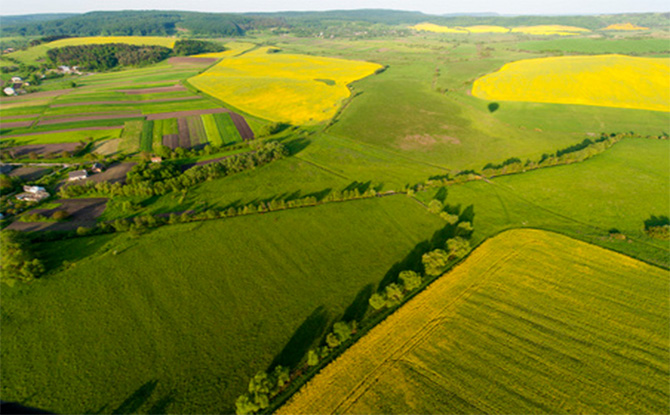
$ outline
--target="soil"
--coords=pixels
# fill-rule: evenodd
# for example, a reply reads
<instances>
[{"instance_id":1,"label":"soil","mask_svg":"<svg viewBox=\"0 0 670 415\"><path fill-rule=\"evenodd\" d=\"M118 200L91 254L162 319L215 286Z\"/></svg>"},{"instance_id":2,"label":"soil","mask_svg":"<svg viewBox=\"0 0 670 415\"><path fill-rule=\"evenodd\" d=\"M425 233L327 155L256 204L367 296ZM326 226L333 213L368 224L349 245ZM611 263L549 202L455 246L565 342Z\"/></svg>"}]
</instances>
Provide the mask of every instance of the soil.
<instances>
[{"instance_id":1,"label":"soil","mask_svg":"<svg viewBox=\"0 0 670 415\"><path fill-rule=\"evenodd\" d=\"M64 143L44 144L24 145L11 147L9 151L13 154L13 158L19 158L30 153L36 153L41 155L45 155L64 152L62 151L74 151L81 143L76 142L72 143Z\"/></svg>"},{"instance_id":2,"label":"soil","mask_svg":"<svg viewBox=\"0 0 670 415\"><path fill-rule=\"evenodd\" d=\"M35 120L30 120L28 121L23 121L7 122L3 122L0 124L0 128L5 128L9 129L14 128L28 127L32 125L34 121Z\"/></svg>"},{"instance_id":3,"label":"soil","mask_svg":"<svg viewBox=\"0 0 670 415\"><path fill-rule=\"evenodd\" d=\"M230 110L223 108L216 108L212 109L197 110L181 111L177 111L164 113L150 114L146 116L147 121L156 120L161 120L173 118L192 116L207 114L223 113L230 112Z\"/></svg>"},{"instance_id":4,"label":"soil","mask_svg":"<svg viewBox=\"0 0 670 415\"><path fill-rule=\"evenodd\" d=\"M115 114L101 115L93 115L72 117L52 119L45 119L41 120L38 124L39 126L56 124L72 122L87 121L99 120L123 118L138 117L142 116L141 111L135 111L133 112L119 113Z\"/></svg>"},{"instance_id":5,"label":"soil","mask_svg":"<svg viewBox=\"0 0 670 415\"><path fill-rule=\"evenodd\" d=\"M126 174L138 163L132 162L127 162L125 163L119 163L112 165L106 169L101 173L94 174L90 175L87 179L77 182L79 184L83 182L94 182L96 183L106 181L110 183L119 183L124 184L126 180Z\"/></svg>"},{"instance_id":6,"label":"soil","mask_svg":"<svg viewBox=\"0 0 670 415\"><path fill-rule=\"evenodd\" d=\"M182 117L177 119L178 124L179 140L179 146L183 148L190 148L191 146L189 130L187 120L187 119Z\"/></svg>"},{"instance_id":7,"label":"soil","mask_svg":"<svg viewBox=\"0 0 670 415\"><path fill-rule=\"evenodd\" d=\"M173 57L168 59L168 63L174 64L185 63L190 63L208 65L213 63L217 61L217 58L209 58L187 57Z\"/></svg>"},{"instance_id":8,"label":"soil","mask_svg":"<svg viewBox=\"0 0 670 415\"><path fill-rule=\"evenodd\" d=\"M86 199L68 199L56 200L55 203L61 203L59 207L52 209L35 209L27 213L40 213L50 217L55 211L62 210L67 211L70 215L68 220L61 222L24 222L16 221L6 228L21 231L68 231L75 230L79 227L92 227L96 225L96 219L104 212L107 202L107 198L88 198Z\"/></svg>"},{"instance_id":9,"label":"soil","mask_svg":"<svg viewBox=\"0 0 670 415\"><path fill-rule=\"evenodd\" d=\"M104 101L84 102L80 102L60 104L51 105L50 108L57 108L78 106L101 105L129 105L143 103L156 103L165 102L182 101L202 99L200 96L189 96L187 97L164 98L136 101ZM25 116L26 118L31 116ZM25 117L21 116L23 118Z\"/></svg>"},{"instance_id":10,"label":"soil","mask_svg":"<svg viewBox=\"0 0 670 415\"><path fill-rule=\"evenodd\" d=\"M171 134L167 135L162 136L162 144L170 148L171 149L175 149L180 146L179 145L179 135L177 134Z\"/></svg>"},{"instance_id":11,"label":"soil","mask_svg":"<svg viewBox=\"0 0 670 415\"><path fill-rule=\"evenodd\" d=\"M234 124L241 136L245 140L250 140L254 138L254 134L250 127L244 118L240 115L236 113L231 113L231 118Z\"/></svg>"},{"instance_id":12,"label":"soil","mask_svg":"<svg viewBox=\"0 0 670 415\"><path fill-rule=\"evenodd\" d=\"M13 177L18 177L25 182L33 181L38 179L46 174L50 173L52 169L51 168L35 167L18 167L9 172L8 176Z\"/></svg>"},{"instance_id":13,"label":"soil","mask_svg":"<svg viewBox=\"0 0 670 415\"><path fill-rule=\"evenodd\" d=\"M2 120L22 119L32 118L36 118L40 116L42 114L20 114L22 115L2 116Z\"/></svg>"}]
</instances>

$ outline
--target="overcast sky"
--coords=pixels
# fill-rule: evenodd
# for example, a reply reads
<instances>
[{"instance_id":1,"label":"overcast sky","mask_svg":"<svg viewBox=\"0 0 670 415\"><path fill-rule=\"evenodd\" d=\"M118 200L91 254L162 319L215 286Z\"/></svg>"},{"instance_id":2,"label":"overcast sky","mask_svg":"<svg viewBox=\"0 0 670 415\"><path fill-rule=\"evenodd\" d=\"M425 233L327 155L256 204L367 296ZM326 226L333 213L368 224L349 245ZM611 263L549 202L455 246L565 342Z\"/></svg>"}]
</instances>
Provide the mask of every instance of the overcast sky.
<instances>
[{"instance_id":1,"label":"overcast sky","mask_svg":"<svg viewBox=\"0 0 670 415\"><path fill-rule=\"evenodd\" d=\"M240 1L224 0L108 0L104 2L96 0L0 0L0 15L70 12L79 13L97 10L185 10L215 12L228 12L347 9L377 8L420 11L432 14L475 12L495 12L503 14L580 14L642 12L670 12L670 0L481 0L450 1L446 0L283 0L279 1L263 0L244 0Z\"/></svg>"}]
</instances>

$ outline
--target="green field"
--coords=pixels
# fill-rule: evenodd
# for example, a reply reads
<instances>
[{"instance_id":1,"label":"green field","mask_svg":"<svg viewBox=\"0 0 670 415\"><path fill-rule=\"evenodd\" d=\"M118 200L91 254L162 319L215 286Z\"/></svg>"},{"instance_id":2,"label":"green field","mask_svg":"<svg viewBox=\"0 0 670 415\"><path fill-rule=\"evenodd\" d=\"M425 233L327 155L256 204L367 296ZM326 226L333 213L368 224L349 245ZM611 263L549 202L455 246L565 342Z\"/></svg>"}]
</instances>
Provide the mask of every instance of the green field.
<instances>
[{"instance_id":1,"label":"green field","mask_svg":"<svg viewBox=\"0 0 670 415\"><path fill-rule=\"evenodd\" d=\"M473 204L475 211L475 239L482 240L506 229L518 227L535 227L557 231L607 247L664 267L670 267L670 247L667 241L649 238L644 231L644 221L652 215L663 215L670 211L670 196L664 189L670 188L670 142L666 140L628 139L618 143L604 153L581 163L542 169L522 174L494 178L489 182L479 181L448 187L447 204L454 206L467 206ZM628 237L627 241L609 237L609 231L614 228ZM417 195L426 201L430 200L436 192L432 190Z\"/></svg>"},{"instance_id":2,"label":"green field","mask_svg":"<svg viewBox=\"0 0 670 415\"><path fill-rule=\"evenodd\" d=\"M642 55L650 54L657 55L661 54L670 55L670 45L666 39L658 38L617 39L605 38L596 39L584 38L565 38L550 40L519 42L515 47L521 50L540 52L569 52L587 54L597 54L612 53Z\"/></svg>"},{"instance_id":3,"label":"green field","mask_svg":"<svg viewBox=\"0 0 670 415\"><path fill-rule=\"evenodd\" d=\"M338 318L366 285L377 284L396 261L442 226L441 220L404 195L260 215L161 228L137 239L124 235L81 238L39 245L51 267L66 259L76 266L31 285L1 290L3 309L2 398L62 413L113 412L128 401L138 405L131 412L153 412L157 404L166 406L159 412L184 413L230 412L236 396L244 391L249 376L270 364L305 320L317 318L318 327Z\"/></svg>"},{"instance_id":4,"label":"green field","mask_svg":"<svg viewBox=\"0 0 670 415\"><path fill-rule=\"evenodd\" d=\"M670 280L666 271L606 250L556 234L532 230L515 230L503 233L480 246L466 261L445 275L370 332L318 375L280 410L279 414L444 413L667 413L670 409L667 381L670 374L667 352L670 345L667 287Z\"/></svg>"}]
</instances>

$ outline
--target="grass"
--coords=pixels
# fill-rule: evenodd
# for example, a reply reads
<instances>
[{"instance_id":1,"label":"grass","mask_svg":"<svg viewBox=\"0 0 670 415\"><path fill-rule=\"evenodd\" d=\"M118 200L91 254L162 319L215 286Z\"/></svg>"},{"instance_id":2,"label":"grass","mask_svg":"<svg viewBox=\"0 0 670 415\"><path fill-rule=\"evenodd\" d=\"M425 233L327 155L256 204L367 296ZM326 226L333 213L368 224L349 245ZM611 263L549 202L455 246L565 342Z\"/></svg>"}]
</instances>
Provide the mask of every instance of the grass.
<instances>
[{"instance_id":1,"label":"grass","mask_svg":"<svg viewBox=\"0 0 670 415\"><path fill-rule=\"evenodd\" d=\"M224 143L223 141L213 114L203 114L201 116L206 134L207 138L209 142L216 146L220 146Z\"/></svg>"},{"instance_id":2,"label":"grass","mask_svg":"<svg viewBox=\"0 0 670 415\"><path fill-rule=\"evenodd\" d=\"M515 47L519 49L538 52L551 51L590 54L619 53L617 54L645 54L670 53L670 47L666 39L654 38L634 38L618 39L602 38L598 39L584 38L566 38L562 39L520 42Z\"/></svg>"},{"instance_id":3,"label":"grass","mask_svg":"<svg viewBox=\"0 0 670 415\"><path fill-rule=\"evenodd\" d=\"M141 146L147 146L144 135L145 135L144 125L147 124L143 121L129 121L124 124L124 128L121 137L121 141L119 145L119 149L130 152L134 152L142 149Z\"/></svg>"},{"instance_id":4,"label":"grass","mask_svg":"<svg viewBox=\"0 0 670 415\"><path fill-rule=\"evenodd\" d=\"M152 152L153 143L154 125L154 121L144 121L142 125L142 129L140 139L140 151Z\"/></svg>"},{"instance_id":5,"label":"grass","mask_svg":"<svg viewBox=\"0 0 670 415\"><path fill-rule=\"evenodd\" d=\"M647 58L618 55L597 55L595 56L573 56L532 59L506 64L499 71L477 79L473 85L472 94L477 97L489 100L539 102L588 105L661 111L670 111L670 79L668 75L670 68L670 58ZM639 74L644 74L643 78L639 78Z\"/></svg>"},{"instance_id":6,"label":"grass","mask_svg":"<svg viewBox=\"0 0 670 415\"><path fill-rule=\"evenodd\" d=\"M269 48L262 48L236 57L225 58L207 71L188 80L193 86L247 113L267 120L288 122L294 125L321 122L329 119L334 115L342 100L349 96L348 84L356 80L372 74L382 66L367 62L359 62L292 54L268 53ZM314 79L331 79L336 85L329 85Z\"/></svg>"},{"instance_id":7,"label":"grass","mask_svg":"<svg viewBox=\"0 0 670 415\"><path fill-rule=\"evenodd\" d=\"M65 132L58 132L58 131L42 134L27 135L23 136L4 139L0 137L3 141L10 140L17 145L40 144L50 144L76 142L89 138L93 138L94 140L118 138L121 134L122 129L111 129L107 130L84 130Z\"/></svg>"},{"instance_id":8,"label":"grass","mask_svg":"<svg viewBox=\"0 0 670 415\"><path fill-rule=\"evenodd\" d=\"M0 291L3 306L2 389L3 399L62 413L112 412L148 382L156 382L154 392L135 411L148 412L157 402L167 400L171 405L161 412L188 413L232 412L235 397L244 391L250 375L268 366L298 331L292 344L307 347L320 335L299 330L303 323L316 321L315 331L325 330L332 320L337 319L368 284L378 284L388 269L421 241L431 236L443 223L410 198L398 197L357 201L231 219L163 227L135 240L127 234L72 239L36 246L52 267L64 260L76 263L72 268L29 285Z\"/></svg>"},{"instance_id":9,"label":"grass","mask_svg":"<svg viewBox=\"0 0 670 415\"><path fill-rule=\"evenodd\" d=\"M664 413L670 410L667 382L670 370L667 358L670 320L666 312L668 276L666 271L606 250L556 234L534 230L516 230L503 233L479 246L465 262L446 274L367 334L339 358L324 369L280 410L278 414L389 413Z\"/></svg>"},{"instance_id":10,"label":"grass","mask_svg":"<svg viewBox=\"0 0 670 415\"><path fill-rule=\"evenodd\" d=\"M226 113L218 113L213 115L213 117L222 140L224 144L229 144L241 141L241 137L231 118L230 114Z\"/></svg>"},{"instance_id":11,"label":"grass","mask_svg":"<svg viewBox=\"0 0 670 415\"><path fill-rule=\"evenodd\" d=\"M538 170L526 173L496 178L488 182L480 181L448 187L447 204L465 207L473 203L475 211L475 238L480 241L505 229L527 226L553 230L603 246L664 267L670 267L670 248L666 242L649 238L644 231L644 221L651 215L659 215L670 211L670 198L664 189L670 188L670 160L667 156L670 151L670 143L666 140L629 139L620 142L602 154L581 163ZM629 238L623 241L609 236L609 231L614 227ZM427 201L434 197L435 189L418 195L422 200Z\"/></svg>"}]
</instances>

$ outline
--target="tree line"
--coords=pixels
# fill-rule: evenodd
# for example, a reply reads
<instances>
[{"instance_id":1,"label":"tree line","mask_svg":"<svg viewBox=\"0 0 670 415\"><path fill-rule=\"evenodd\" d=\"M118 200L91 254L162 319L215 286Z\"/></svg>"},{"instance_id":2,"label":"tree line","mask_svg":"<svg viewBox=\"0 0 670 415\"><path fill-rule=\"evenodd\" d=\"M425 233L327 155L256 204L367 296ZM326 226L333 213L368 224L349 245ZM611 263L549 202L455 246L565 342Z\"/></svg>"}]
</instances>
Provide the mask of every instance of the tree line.
<instances>
[{"instance_id":1,"label":"tree line","mask_svg":"<svg viewBox=\"0 0 670 415\"><path fill-rule=\"evenodd\" d=\"M119 43L113 43L109 44L92 44L69 46L51 49L47 51L47 56L50 62L56 66L62 65L77 66L82 69L96 71L102 71L111 69L120 66L138 66L151 64L164 60L171 54L171 50L165 47L154 45L134 45Z\"/></svg>"},{"instance_id":2,"label":"tree line","mask_svg":"<svg viewBox=\"0 0 670 415\"><path fill-rule=\"evenodd\" d=\"M0 264L0 276L2 280L23 281L29 281L39 277L45 270L44 266L40 260L36 257L30 248L30 244L26 236L18 231L8 230L4 230L0 232L0 257L2 260Z\"/></svg>"}]
</instances>

